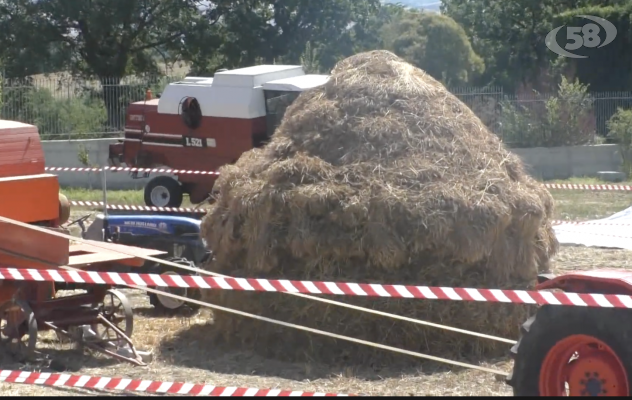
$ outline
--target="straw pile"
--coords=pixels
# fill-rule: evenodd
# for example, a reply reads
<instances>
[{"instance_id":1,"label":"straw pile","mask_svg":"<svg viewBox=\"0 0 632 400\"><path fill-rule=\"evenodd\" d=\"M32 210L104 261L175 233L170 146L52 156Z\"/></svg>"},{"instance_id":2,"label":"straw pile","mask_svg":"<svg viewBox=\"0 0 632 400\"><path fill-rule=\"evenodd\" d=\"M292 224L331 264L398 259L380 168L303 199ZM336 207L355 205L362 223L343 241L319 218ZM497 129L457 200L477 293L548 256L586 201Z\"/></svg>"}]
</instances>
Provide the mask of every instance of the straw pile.
<instances>
[{"instance_id":1,"label":"straw pile","mask_svg":"<svg viewBox=\"0 0 632 400\"><path fill-rule=\"evenodd\" d=\"M217 203L203 222L203 234L217 259L207 268L230 276L487 288L531 289L538 271L547 271L549 259L559 247L549 222L554 204L547 190L527 175L522 165L462 102L431 77L386 50L359 54L338 63L326 85L303 93L287 110L279 128L266 148L245 153L236 164L223 167L215 186ZM508 351L506 345L460 335L302 299L287 294L205 291L208 301L273 318L408 349L445 355L476 356ZM213 331L229 342L250 345L269 355L306 359L361 361L385 356L385 352L313 336L296 331L217 312ZM336 300L514 339L528 311L524 306L423 300L387 300L337 296Z\"/></svg>"}]
</instances>

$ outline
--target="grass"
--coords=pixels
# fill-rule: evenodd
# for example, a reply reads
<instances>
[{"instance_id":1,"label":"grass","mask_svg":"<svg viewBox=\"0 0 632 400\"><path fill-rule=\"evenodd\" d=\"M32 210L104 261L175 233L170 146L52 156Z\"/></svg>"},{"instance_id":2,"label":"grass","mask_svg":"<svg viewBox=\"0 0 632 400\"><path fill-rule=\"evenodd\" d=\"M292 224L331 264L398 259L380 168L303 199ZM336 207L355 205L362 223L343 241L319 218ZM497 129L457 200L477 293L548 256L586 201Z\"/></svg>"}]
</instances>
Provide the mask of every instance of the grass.
<instances>
[{"instance_id":1,"label":"grass","mask_svg":"<svg viewBox=\"0 0 632 400\"><path fill-rule=\"evenodd\" d=\"M579 221L603 218L629 207L632 205L632 192L612 192L583 190L549 189L555 200L555 219L560 220ZM608 184L595 178L574 178L566 180L561 180L547 181L547 183L588 184ZM617 183L617 185L632 185L632 181Z\"/></svg>"},{"instance_id":2,"label":"grass","mask_svg":"<svg viewBox=\"0 0 632 400\"><path fill-rule=\"evenodd\" d=\"M77 374L100 376L123 376L128 378L205 383L221 386L237 386L376 395L487 396L511 396L511 389L495 376L479 371L439 368L434 364L421 362L414 368L404 370L391 366L377 371L368 366L364 368L310 364L294 364L268 359L246 352L218 347L207 339L209 314L203 311L191 318L157 316L143 293L136 290L127 290L135 309L134 340L139 350L153 350L154 360L147 368L135 367L85 353L54 341L51 336L43 336L38 348L50 358L40 363L26 366L15 363L0 355L0 369L47 370L51 358L61 361ZM581 220L605 217L629 207L632 202L632 193L550 190L556 201L556 219ZM632 268L632 260L627 251L621 250L563 246L551 264L556 273L607 267ZM27 395L68 395L103 394L96 391L0 383L0 391L8 396ZM108 201L113 204L143 204L142 191L113 191L108 193ZM95 190L62 189L70 200L102 201L102 192ZM512 366L510 359L492 360L482 365L509 372ZM573 179L551 183L580 183L587 184L602 183L592 179Z\"/></svg>"},{"instance_id":3,"label":"grass","mask_svg":"<svg viewBox=\"0 0 632 400\"><path fill-rule=\"evenodd\" d=\"M107 192L107 199L108 203L115 204L122 204L137 205L144 204L143 194L142 190L115 190ZM94 190L79 188L73 188L63 187L61 191L69 200L80 201L103 201L103 192L100 190Z\"/></svg>"},{"instance_id":4,"label":"grass","mask_svg":"<svg viewBox=\"0 0 632 400\"><path fill-rule=\"evenodd\" d=\"M579 221L602 218L611 215L632 205L632 192L606 192L583 190L549 189L555 198L556 208L554 219L559 220ZM127 190L123 191L108 191L108 203L113 204L144 205L142 190ZM62 192L71 200L80 201L103 201L103 195L102 190L92 190L72 188L62 188ZM607 183L593 178L575 178L567 180L561 180L547 181L547 183L588 184L602 184ZM188 207L192 205L186 196L182 207ZM632 181L617 183L620 185L632 185Z\"/></svg>"},{"instance_id":5,"label":"grass","mask_svg":"<svg viewBox=\"0 0 632 400\"><path fill-rule=\"evenodd\" d=\"M115 190L107 192L107 203L113 205L144 205L144 196L142 190ZM61 191L69 200L78 201L90 201L103 202L103 192L100 190L95 190L79 188L74 188L62 187ZM96 211L100 211L100 207L84 207L72 206L71 218L77 218L86 213L86 210ZM193 207L186 195L181 207Z\"/></svg>"}]
</instances>

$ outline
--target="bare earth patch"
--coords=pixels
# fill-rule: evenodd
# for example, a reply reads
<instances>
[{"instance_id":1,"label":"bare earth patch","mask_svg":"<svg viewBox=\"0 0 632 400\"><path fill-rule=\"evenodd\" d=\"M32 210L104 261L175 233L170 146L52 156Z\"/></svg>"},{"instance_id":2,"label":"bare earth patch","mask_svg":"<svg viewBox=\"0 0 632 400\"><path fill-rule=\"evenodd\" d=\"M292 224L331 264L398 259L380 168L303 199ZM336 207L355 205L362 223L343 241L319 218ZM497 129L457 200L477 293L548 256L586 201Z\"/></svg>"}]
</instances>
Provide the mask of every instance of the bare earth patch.
<instances>
[{"instance_id":1,"label":"bare earth patch","mask_svg":"<svg viewBox=\"0 0 632 400\"><path fill-rule=\"evenodd\" d=\"M513 393L503 380L485 372L446 368L435 364L421 362L414 368L387 367L383 369L338 367L314 364L296 364L264 359L257 355L218 347L206 340L205 335L209 314L203 311L191 318L158 316L148 302L146 296L139 290L124 290L132 299L135 309L134 341L140 350L153 350L155 360L147 367L136 367L82 351L69 344L60 344L51 333L42 334L38 346L46 358L34 365L21 365L0 353L0 369L55 372L47 368L52 358L70 368L67 373L111 377L212 384L218 386L230 386L376 395L485 396L507 396ZM629 207L632 196L626 193L570 191L551 191L556 200L556 218L577 221L604 217ZM555 273L602 268L631 268L632 260L626 250L620 250L562 246L552 265ZM126 393L0 383L0 393L9 396L79 396L89 394L125 395ZM482 365L509 372L511 368L510 359L500 359ZM120 193L121 201L138 195ZM73 213L73 218L84 214L78 210ZM71 200L84 200L75 196Z\"/></svg>"}]
</instances>

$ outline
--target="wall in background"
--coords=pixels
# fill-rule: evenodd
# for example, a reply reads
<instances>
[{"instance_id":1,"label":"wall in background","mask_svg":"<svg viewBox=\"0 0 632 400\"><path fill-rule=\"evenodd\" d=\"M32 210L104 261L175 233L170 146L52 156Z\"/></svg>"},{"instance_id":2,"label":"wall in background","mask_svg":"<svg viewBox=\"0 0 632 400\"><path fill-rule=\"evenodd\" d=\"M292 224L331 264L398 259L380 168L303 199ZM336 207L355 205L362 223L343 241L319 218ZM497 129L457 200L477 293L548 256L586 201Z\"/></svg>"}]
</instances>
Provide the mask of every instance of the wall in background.
<instances>
[{"instance_id":1,"label":"wall in background","mask_svg":"<svg viewBox=\"0 0 632 400\"><path fill-rule=\"evenodd\" d=\"M538 179L564 179L583 176L596 177L599 171L621 171L621 159L618 145L607 144L605 145L579 146L544 148L525 148L513 149L514 153L521 157L531 174ZM108 146L118 140L115 139L90 139L86 140L42 141L46 159L46 166L57 167L85 167L79 161L78 156L82 148L86 149L91 164L98 166L107 166ZM58 172L61 187L101 188L101 173ZM126 172L107 172L106 177L108 190L119 190L142 189L148 180L159 174L152 174L149 178L141 179L131 179L130 174Z\"/></svg>"}]
</instances>

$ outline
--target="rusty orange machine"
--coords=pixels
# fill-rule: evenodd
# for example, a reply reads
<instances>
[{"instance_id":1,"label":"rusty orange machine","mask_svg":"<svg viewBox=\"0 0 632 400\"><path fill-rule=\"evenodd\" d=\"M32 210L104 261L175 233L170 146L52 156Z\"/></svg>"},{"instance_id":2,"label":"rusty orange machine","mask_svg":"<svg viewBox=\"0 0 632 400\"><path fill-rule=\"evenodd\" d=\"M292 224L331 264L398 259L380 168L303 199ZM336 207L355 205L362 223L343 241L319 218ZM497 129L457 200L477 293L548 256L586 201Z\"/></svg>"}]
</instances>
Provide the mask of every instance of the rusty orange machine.
<instances>
[{"instance_id":1,"label":"rusty orange machine","mask_svg":"<svg viewBox=\"0 0 632 400\"><path fill-rule=\"evenodd\" d=\"M70 218L70 206L66 198L59 193L59 184L56 176L44 172L45 159L37 127L17 122L0 120L0 266L35 269L77 269L106 272L113 264L141 267L144 262L143 256L165 255L162 251L143 249L101 242L84 241L80 244L72 244L68 237L56 235L50 231L65 232L60 226ZM0 280L0 345L4 345L12 354L21 358L31 358L36 352L38 330L55 330L59 336L78 341L92 349L140 365L144 365L130 340L133 330L133 316L130 304L124 294L105 285L94 285L87 287L87 292L59 297L52 282ZM124 255L116 250L120 250L136 256Z\"/></svg>"}]
</instances>

